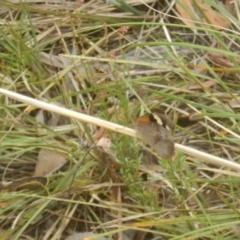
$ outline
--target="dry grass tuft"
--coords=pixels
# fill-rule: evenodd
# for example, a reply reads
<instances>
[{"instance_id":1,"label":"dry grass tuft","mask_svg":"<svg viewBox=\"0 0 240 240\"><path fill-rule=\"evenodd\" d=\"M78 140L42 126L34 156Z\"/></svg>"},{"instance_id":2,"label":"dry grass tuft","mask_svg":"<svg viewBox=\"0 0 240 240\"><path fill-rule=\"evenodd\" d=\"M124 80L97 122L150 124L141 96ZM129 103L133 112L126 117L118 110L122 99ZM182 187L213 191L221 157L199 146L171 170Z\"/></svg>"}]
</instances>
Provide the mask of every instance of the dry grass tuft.
<instances>
[{"instance_id":1,"label":"dry grass tuft","mask_svg":"<svg viewBox=\"0 0 240 240\"><path fill-rule=\"evenodd\" d=\"M23 1L13 0L0 3L1 26L0 31L0 148L0 192L0 239L34 239L49 240L65 239L76 233L94 232L100 238L131 240L164 239L237 239L239 235L239 158L240 154L239 115L239 50L239 3L235 1L199 1L186 8L186 1L161 1L126 1L122 0L108 1ZM158 107L175 121L176 161L163 160L154 164L155 155L144 154L135 137L132 123L137 116ZM9 95L3 88L30 98L29 102ZM44 174L35 174L41 158L45 159ZM49 112L46 103L54 105ZM50 171L50 162L54 167Z\"/></svg>"}]
</instances>

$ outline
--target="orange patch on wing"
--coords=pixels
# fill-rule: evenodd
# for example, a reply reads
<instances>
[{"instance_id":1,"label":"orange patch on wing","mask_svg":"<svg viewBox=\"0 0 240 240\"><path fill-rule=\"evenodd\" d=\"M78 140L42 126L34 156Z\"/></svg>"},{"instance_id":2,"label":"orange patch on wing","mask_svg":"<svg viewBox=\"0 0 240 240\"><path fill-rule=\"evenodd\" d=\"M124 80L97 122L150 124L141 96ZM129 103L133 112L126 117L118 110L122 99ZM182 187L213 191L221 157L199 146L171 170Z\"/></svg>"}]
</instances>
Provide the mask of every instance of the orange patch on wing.
<instances>
[{"instance_id":1,"label":"orange patch on wing","mask_svg":"<svg viewBox=\"0 0 240 240\"><path fill-rule=\"evenodd\" d=\"M150 120L148 116L142 116L138 118L137 121L139 123L146 123L150 122Z\"/></svg>"}]
</instances>

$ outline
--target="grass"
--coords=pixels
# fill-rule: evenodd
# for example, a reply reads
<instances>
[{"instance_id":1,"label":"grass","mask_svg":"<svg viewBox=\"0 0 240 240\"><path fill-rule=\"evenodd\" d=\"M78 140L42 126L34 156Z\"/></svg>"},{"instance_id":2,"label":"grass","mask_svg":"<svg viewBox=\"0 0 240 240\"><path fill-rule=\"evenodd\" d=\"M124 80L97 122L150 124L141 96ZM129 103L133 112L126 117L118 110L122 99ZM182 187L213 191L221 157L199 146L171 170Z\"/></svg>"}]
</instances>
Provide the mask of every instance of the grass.
<instances>
[{"instance_id":1,"label":"grass","mask_svg":"<svg viewBox=\"0 0 240 240\"><path fill-rule=\"evenodd\" d=\"M148 2L148 7L140 2L115 2L115 5L90 1L85 3L71 2L47 3L19 3L4 2L0 4L2 22L0 32L0 174L1 178L0 213L0 239L65 239L75 232L94 232L99 237L110 237L116 239L229 239L239 239L239 55L239 20L236 13L228 11L220 5L213 4L220 14L227 15L232 23L221 31L212 27L208 20L194 27L181 22L175 8L166 1L162 3ZM149 163L149 156L142 154L142 146L133 129L133 122L136 117L155 108L160 108L174 120L176 149L175 161L163 160L154 165ZM68 163L47 176L35 177L34 173L40 149L48 149L63 155ZM95 142L100 127L105 129L104 136L111 141L111 148L106 152L96 147ZM235 2L234 9L238 14L239 4ZM14 182L6 187L6 182ZM11 90L6 93L2 89Z\"/></svg>"}]
</instances>

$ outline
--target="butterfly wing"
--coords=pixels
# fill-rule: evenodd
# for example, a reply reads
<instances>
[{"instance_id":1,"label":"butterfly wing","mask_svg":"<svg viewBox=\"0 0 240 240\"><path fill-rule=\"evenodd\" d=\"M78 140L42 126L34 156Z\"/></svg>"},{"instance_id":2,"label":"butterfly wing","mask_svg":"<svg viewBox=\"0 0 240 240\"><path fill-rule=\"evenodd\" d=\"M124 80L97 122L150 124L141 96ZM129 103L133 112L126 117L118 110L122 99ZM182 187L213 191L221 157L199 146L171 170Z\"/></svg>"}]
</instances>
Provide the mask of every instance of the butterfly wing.
<instances>
[{"instance_id":1,"label":"butterfly wing","mask_svg":"<svg viewBox=\"0 0 240 240\"><path fill-rule=\"evenodd\" d=\"M164 127L155 122L141 122L137 121L135 124L135 128L137 132L137 133L158 155L163 158L171 158L174 154L174 142L172 139L171 133Z\"/></svg>"}]
</instances>

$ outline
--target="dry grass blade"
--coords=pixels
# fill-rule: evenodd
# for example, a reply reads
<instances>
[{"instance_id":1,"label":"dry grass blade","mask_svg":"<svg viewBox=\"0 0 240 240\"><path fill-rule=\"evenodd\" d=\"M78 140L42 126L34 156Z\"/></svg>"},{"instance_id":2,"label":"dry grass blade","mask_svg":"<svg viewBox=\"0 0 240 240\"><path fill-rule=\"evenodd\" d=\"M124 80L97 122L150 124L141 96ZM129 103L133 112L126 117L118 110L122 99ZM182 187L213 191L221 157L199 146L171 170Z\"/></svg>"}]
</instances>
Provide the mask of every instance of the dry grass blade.
<instances>
[{"instance_id":1,"label":"dry grass blade","mask_svg":"<svg viewBox=\"0 0 240 240\"><path fill-rule=\"evenodd\" d=\"M115 124L98 118L92 117L88 115L80 113L58 106L38 100L4 89L0 89L0 93L1 93L7 96L23 102L48 111L53 112L72 118L102 127L113 131L127 135L132 137L136 137L136 131L117 124ZM240 170L240 164L233 162L228 161L228 160L217 157L214 156L179 144L175 144L176 150L180 151L202 160L207 163L215 164L215 165L227 167Z\"/></svg>"},{"instance_id":2,"label":"dry grass blade","mask_svg":"<svg viewBox=\"0 0 240 240\"><path fill-rule=\"evenodd\" d=\"M77 112L49 103L35 99L4 89L0 89L0 93L13 98L19 101L21 101L28 104L48 111L56 113L88 123L111 130L116 132L135 137L136 136L135 131L129 128L124 127L101 119Z\"/></svg>"}]
</instances>

